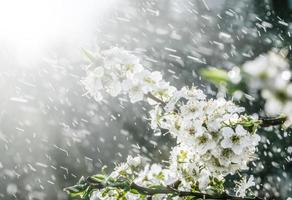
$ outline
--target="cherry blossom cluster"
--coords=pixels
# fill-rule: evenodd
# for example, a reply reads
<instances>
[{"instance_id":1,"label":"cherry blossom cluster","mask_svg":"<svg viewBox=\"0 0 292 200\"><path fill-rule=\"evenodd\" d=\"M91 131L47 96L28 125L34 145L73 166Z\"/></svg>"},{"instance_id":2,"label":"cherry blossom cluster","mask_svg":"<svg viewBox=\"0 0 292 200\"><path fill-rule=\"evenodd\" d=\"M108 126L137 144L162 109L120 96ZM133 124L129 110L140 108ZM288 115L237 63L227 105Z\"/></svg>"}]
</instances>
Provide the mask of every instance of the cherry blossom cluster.
<instances>
[{"instance_id":1,"label":"cherry blossom cluster","mask_svg":"<svg viewBox=\"0 0 292 200\"><path fill-rule=\"evenodd\" d=\"M114 170L106 179L119 180L125 180L133 182L141 187L165 186L166 187L171 184L177 180L174 173L168 169L164 168L159 164L153 164L151 165L142 158L138 156L136 157L128 156L127 162L123 163L117 166ZM94 192L91 196L91 200L99 200L118 199L122 197L128 200L147 199L147 196L139 193L132 190L125 191L121 191L121 189L116 187L112 187L110 191L106 188ZM163 199L168 197L168 194L156 194L152 196L152 199ZM173 199L180 199L178 196Z\"/></svg>"},{"instance_id":2,"label":"cherry blossom cluster","mask_svg":"<svg viewBox=\"0 0 292 200\"><path fill-rule=\"evenodd\" d=\"M249 122L256 126L253 121L254 119L248 117L241 114L245 109L221 98L207 100L202 91L195 88L186 88L184 87L173 95L173 96L164 108L158 104L155 109L150 111L151 119L151 125L153 129L161 128L166 130L177 139L178 144L171 153L170 168L178 174L180 180L184 180L181 185L186 189L190 189L196 185L200 191L207 191L212 184L213 179L222 180L227 174L231 174L239 170L247 169L247 164L252 158L256 149L255 149L260 139L258 135L254 133L256 127L248 127Z\"/></svg>"},{"instance_id":3,"label":"cherry blossom cluster","mask_svg":"<svg viewBox=\"0 0 292 200\"><path fill-rule=\"evenodd\" d=\"M161 73L157 71L152 72L144 68L139 62L139 58L120 48L115 47L108 50L100 52L98 55L95 55L94 62L89 65L86 78L82 81L89 94L97 101L101 101L106 93L114 97L122 93L128 95L132 103L143 100L150 93L157 96L164 101L167 101L176 89L175 87L170 86L168 82L163 81Z\"/></svg>"},{"instance_id":4,"label":"cherry blossom cluster","mask_svg":"<svg viewBox=\"0 0 292 200\"><path fill-rule=\"evenodd\" d=\"M292 91L291 72L289 68L289 64L283 52L270 51L266 54L261 55L255 59L247 62L242 66L243 72L247 74L248 85L251 90L261 91L261 96L266 100L265 109L266 113L272 116L283 114L287 116L287 125L291 124L292 120Z\"/></svg>"},{"instance_id":5,"label":"cherry blossom cluster","mask_svg":"<svg viewBox=\"0 0 292 200\"><path fill-rule=\"evenodd\" d=\"M88 68L87 75L83 81L88 94L98 101L102 101L103 97L107 94L114 96L121 94L127 95L132 103L145 100L154 107L149 113L151 128L156 131L165 131L171 134L176 140L178 144L171 150L169 163L166 167L159 164L144 164L141 169L136 169L142 161L138 158L129 157L126 163L119 165L109 177L116 180L123 178L130 180L136 184L147 187L158 186L167 186L179 180L178 189L186 191L223 192L224 188L223 184L225 176L247 168L247 163L253 159L260 137L255 133L257 126L257 120L243 114L244 108L236 106L232 101L227 101L221 98L217 99L207 99L203 91L193 87L184 87L179 90L164 81L160 72L156 71L152 72L144 67L136 56L127 51L115 47L95 55L93 61ZM105 188L96 192L93 196L99 199L116 199L119 194L119 189L111 189ZM126 199L143 199L141 195L130 190L123 194ZM241 186L237 193L240 196L245 196L245 190L254 184L249 180L245 187ZM165 199L167 194L158 194L154 199Z\"/></svg>"}]
</instances>

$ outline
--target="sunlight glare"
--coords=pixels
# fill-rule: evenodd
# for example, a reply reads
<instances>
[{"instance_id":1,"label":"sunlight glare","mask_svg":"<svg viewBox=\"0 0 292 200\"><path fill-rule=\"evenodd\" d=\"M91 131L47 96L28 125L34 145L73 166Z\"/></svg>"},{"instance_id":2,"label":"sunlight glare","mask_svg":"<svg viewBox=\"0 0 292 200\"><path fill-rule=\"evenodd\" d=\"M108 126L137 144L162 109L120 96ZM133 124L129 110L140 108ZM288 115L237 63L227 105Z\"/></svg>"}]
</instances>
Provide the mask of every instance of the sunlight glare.
<instances>
[{"instance_id":1,"label":"sunlight glare","mask_svg":"<svg viewBox=\"0 0 292 200\"><path fill-rule=\"evenodd\" d=\"M79 40L82 41L82 37L87 37L88 32L93 31L97 19L103 12L107 10L114 1L112 0L107 1L103 0L95 1L91 0L87 1L75 0L28 0L24 1L14 0L0 0L0 40L1 48L0 53L8 55L16 59L17 65L30 67L36 63L51 46L51 45L60 43L63 40L70 40L69 43L75 40ZM1 58L6 56L0 55Z\"/></svg>"}]
</instances>

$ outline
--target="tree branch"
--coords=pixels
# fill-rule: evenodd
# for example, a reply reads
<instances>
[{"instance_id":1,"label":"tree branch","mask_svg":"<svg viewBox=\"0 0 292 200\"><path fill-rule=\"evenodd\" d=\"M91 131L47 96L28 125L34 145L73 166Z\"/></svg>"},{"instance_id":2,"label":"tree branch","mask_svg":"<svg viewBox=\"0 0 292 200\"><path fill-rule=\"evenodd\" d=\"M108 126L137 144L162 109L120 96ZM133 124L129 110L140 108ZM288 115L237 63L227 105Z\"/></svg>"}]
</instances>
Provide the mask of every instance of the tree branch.
<instances>
[{"instance_id":1,"label":"tree branch","mask_svg":"<svg viewBox=\"0 0 292 200\"><path fill-rule=\"evenodd\" d=\"M147 97L158 103L159 103L163 106L166 106L166 102L165 102L162 100L158 98L151 93L150 92L145 96Z\"/></svg>"},{"instance_id":2,"label":"tree branch","mask_svg":"<svg viewBox=\"0 0 292 200\"><path fill-rule=\"evenodd\" d=\"M287 119L287 117L282 115L275 117L261 117L258 119L262 121L261 122L260 126L262 127L266 127L280 125L284 124Z\"/></svg>"},{"instance_id":3,"label":"tree branch","mask_svg":"<svg viewBox=\"0 0 292 200\"><path fill-rule=\"evenodd\" d=\"M229 195L225 193L223 193L219 195L212 195L204 193L198 192L196 192L180 191L170 187L167 187L158 189L146 188L138 185L134 183L132 183L131 186L132 189L136 189L138 191L142 194L146 195L165 194L171 194L176 195L182 197L193 197L207 199L212 199L231 200L262 200L261 198L257 197L241 197Z\"/></svg>"},{"instance_id":4,"label":"tree branch","mask_svg":"<svg viewBox=\"0 0 292 200\"><path fill-rule=\"evenodd\" d=\"M195 192L181 191L169 186L155 189L153 188L148 188L140 186L133 182L129 185L129 189L133 189L137 190L140 194L152 196L156 194L171 194L175 196L186 197L190 197L206 199L228 200L263 200L262 198L256 197L241 197L229 195L227 193L223 193L218 195L213 195L205 193L197 192ZM107 186L88 177L87 179L87 183L93 188L100 189L107 187ZM116 185L111 187L121 188L119 189L124 189L121 183Z\"/></svg>"}]
</instances>

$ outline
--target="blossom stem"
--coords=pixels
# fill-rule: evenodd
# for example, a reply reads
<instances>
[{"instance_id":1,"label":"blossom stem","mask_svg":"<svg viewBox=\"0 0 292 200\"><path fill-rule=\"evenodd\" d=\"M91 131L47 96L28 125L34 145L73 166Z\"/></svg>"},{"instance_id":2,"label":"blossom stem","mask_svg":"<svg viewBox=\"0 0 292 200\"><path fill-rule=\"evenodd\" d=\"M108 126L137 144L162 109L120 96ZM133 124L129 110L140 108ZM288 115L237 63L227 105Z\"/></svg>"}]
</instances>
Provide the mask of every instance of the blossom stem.
<instances>
[{"instance_id":1,"label":"blossom stem","mask_svg":"<svg viewBox=\"0 0 292 200\"><path fill-rule=\"evenodd\" d=\"M198 192L196 192L180 191L170 187L166 187L157 189L147 188L140 186L134 183L132 183L131 186L132 189L136 189L138 191L142 194L146 195L165 194L171 194L176 195L182 197L191 197L207 199L212 199L231 200L261 200L261 198L257 197L241 197L229 195L225 193L223 193L219 195L212 195L204 193Z\"/></svg>"},{"instance_id":2,"label":"blossom stem","mask_svg":"<svg viewBox=\"0 0 292 200\"><path fill-rule=\"evenodd\" d=\"M233 196L226 193L224 193L217 195L213 195L200 192L195 192L181 191L174 188L170 186L157 188L147 188L136 184L136 183L133 182L130 184L128 189L132 189L137 190L140 194L152 196L156 194L171 194L175 196L186 197L191 197L207 199L211 199L232 200L263 200L262 198L256 197L243 197ZM107 187L107 185L105 185L92 179L93 178L88 177L87 179L87 183L93 188L100 189L104 189L102 188ZM115 184L113 187L124 189L122 184Z\"/></svg>"},{"instance_id":3,"label":"blossom stem","mask_svg":"<svg viewBox=\"0 0 292 200\"><path fill-rule=\"evenodd\" d=\"M152 196L158 194L171 194L175 196L184 197L190 197L206 199L230 200L263 200L262 198L256 197L241 197L229 195L227 193L223 193L218 195L213 195L205 193L197 192L180 191L170 186L157 188L147 188L136 184L136 183L133 182L130 184L128 189L133 189L139 192L139 194L147 195ZM100 189L102 189L107 186L88 177L87 180L88 184L93 188ZM123 184L117 184L113 186L112 187L123 189Z\"/></svg>"},{"instance_id":4,"label":"blossom stem","mask_svg":"<svg viewBox=\"0 0 292 200\"><path fill-rule=\"evenodd\" d=\"M158 103L159 103L163 106L167 105L165 104L167 103L162 100L158 98L151 93L150 92L145 96L153 100Z\"/></svg>"},{"instance_id":5,"label":"blossom stem","mask_svg":"<svg viewBox=\"0 0 292 200\"><path fill-rule=\"evenodd\" d=\"M266 127L280 125L284 124L287 119L287 117L282 115L275 117L264 117L260 118L261 123L260 124L261 127Z\"/></svg>"}]
</instances>

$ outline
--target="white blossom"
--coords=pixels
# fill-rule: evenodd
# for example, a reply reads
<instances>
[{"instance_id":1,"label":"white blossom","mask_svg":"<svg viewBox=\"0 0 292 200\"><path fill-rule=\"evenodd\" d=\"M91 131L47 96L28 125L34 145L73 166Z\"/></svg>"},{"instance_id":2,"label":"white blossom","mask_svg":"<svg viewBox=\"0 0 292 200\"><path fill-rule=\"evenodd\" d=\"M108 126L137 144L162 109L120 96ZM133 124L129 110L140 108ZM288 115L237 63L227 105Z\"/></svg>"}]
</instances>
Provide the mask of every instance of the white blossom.
<instances>
[{"instance_id":1,"label":"white blossom","mask_svg":"<svg viewBox=\"0 0 292 200\"><path fill-rule=\"evenodd\" d=\"M246 195L246 191L251 187L255 186L254 177L252 176L251 175L247 181L246 177L243 178L243 179L238 186L237 190L236 191L236 195L240 197L245 197Z\"/></svg>"},{"instance_id":2,"label":"white blossom","mask_svg":"<svg viewBox=\"0 0 292 200\"><path fill-rule=\"evenodd\" d=\"M127 200L140 200L141 198L142 197L138 194L134 194L130 192L127 192L125 196Z\"/></svg>"},{"instance_id":3,"label":"white blossom","mask_svg":"<svg viewBox=\"0 0 292 200\"><path fill-rule=\"evenodd\" d=\"M221 142L221 146L224 148L228 148L232 149L234 153L240 155L245 147L249 144L245 143L247 142L246 138L247 132L241 125L237 125L237 126L234 131L232 128L228 127L226 127L222 128L222 134L224 138Z\"/></svg>"},{"instance_id":4,"label":"white blossom","mask_svg":"<svg viewBox=\"0 0 292 200\"><path fill-rule=\"evenodd\" d=\"M140 81L133 79L135 80L128 80L128 79L123 82L123 87L124 91L127 91L130 99L131 103L134 103L138 101L142 101L144 98L143 86L142 85Z\"/></svg>"},{"instance_id":5,"label":"white blossom","mask_svg":"<svg viewBox=\"0 0 292 200\"><path fill-rule=\"evenodd\" d=\"M127 159L127 164L130 166L137 167L141 165L142 163L142 158L139 156L134 157L130 156L128 156Z\"/></svg>"}]
</instances>

